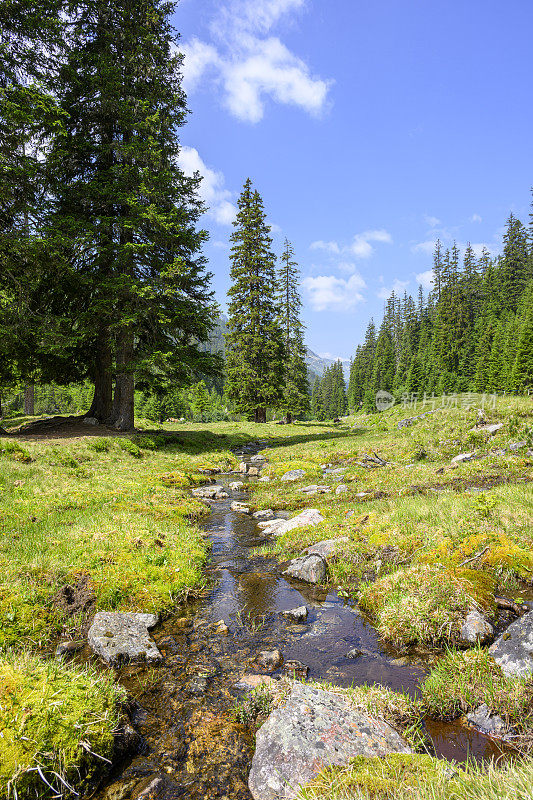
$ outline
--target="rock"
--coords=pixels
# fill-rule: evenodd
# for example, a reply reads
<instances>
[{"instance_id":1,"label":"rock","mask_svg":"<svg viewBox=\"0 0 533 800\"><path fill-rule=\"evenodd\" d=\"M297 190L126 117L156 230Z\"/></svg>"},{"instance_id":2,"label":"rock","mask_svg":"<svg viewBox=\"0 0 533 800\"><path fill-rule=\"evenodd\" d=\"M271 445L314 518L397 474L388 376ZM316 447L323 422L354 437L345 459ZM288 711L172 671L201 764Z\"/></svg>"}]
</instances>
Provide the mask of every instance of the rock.
<instances>
[{"instance_id":1,"label":"rock","mask_svg":"<svg viewBox=\"0 0 533 800\"><path fill-rule=\"evenodd\" d=\"M248 469L248 462L241 462L239 466L239 472L245 474L247 473Z\"/></svg>"},{"instance_id":2,"label":"rock","mask_svg":"<svg viewBox=\"0 0 533 800\"><path fill-rule=\"evenodd\" d=\"M281 480L286 482L289 481L291 482L300 480L304 478L306 474L304 469L296 469L295 470L291 470L285 473L281 478Z\"/></svg>"},{"instance_id":3,"label":"rock","mask_svg":"<svg viewBox=\"0 0 533 800\"><path fill-rule=\"evenodd\" d=\"M270 533L275 531L285 520L281 519L275 519L267 521L258 523L258 527L263 530Z\"/></svg>"},{"instance_id":4,"label":"rock","mask_svg":"<svg viewBox=\"0 0 533 800\"><path fill-rule=\"evenodd\" d=\"M299 607L284 611L280 612L281 615L293 621L298 623L306 621L308 614L308 610L305 605Z\"/></svg>"},{"instance_id":5,"label":"rock","mask_svg":"<svg viewBox=\"0 0 533 800\"><path fill-rule=\"evenodd\" d=\"M251 510L250 506L249 506L244 503L237 501L233 501L230 506L231 510L237 512L246 514L250 514Z\"/></svg>"},{"instance_id":6,"label":"rock","mask_svg":"<svg viewBox=\"0 0 533 800\"><path fill-rule=\"evenodd\" d=\"M516 676L527 677L533 673L533 611L530 611L510 625L504 633L500 635L489 649L489 653L500 666L503 672L507 677Z\"/></svg>"},{"instance_id":7,"label":"rock","mask_svg":"<svg viewBox=\"0 0 533 800\"><path fill-rule=\"evenodd\" d=\"M259 482L269 482L271 481L271 477L267 476L264 476L259 478Z\"/></svg>"},{"instance_id":8,"label":"rock","mask_svg":"<svg viewBox=\"0 0 533 800\"><path fill-rule=\"evenodd\" d=\"M517 442L509 444L509 450L514 451L516 451L523 448L527 446L527 440Z\"/></svg>"},{"instance_id":9,"label":"rock","mask_svg":"<svg viewBox=\"0 0 533 800\"><path fill-rule=\"evenodd\" d=\"M473 646L477 644L485 644L494 639L494 631L493 627L488 621L485 616L476 610L472 610L468 614L460 630L460 642L466 645Z\"/></svg>"},{"instance_id":10,"label":"rock","mask_svg":"<svg viewBox=\"0 0 533 800\"><path fill-rule=\"evenodd\" d=\"M340 484L335 490L335 494L338 495L339 495L348 491L348 487L346 485L342 484Z\"/></svg>"},{"instance_id":11,"label":"rock","mask_svg":"<svg viewBox=\"0 0 533 800\"><path fill-rule=\"evenodd\" d=\"M68 641L59 643L56 648L55 653L56 658L73 654L81 650L85 645L84 641L75 641Z\"/></svg>"},{"instance_id":12,"label":"rock","mask_svg":"<svg viewBox=\"0 0 533 800\"><path fill-rule=\"evenodd\" d=\"M229 488L233 491L237 491L243 488L245 484L241 481L235 481L229 484Z\"/></svg>"},{"instance_id":13,"label":"rock","mask_svg":"<svg viewBox=\"0 0 533 800\"><path fill-rule=\"evenodd\" d=\"M83 420L83 424L89 426L98 426L99 424L99 420L93 417L85 417Z\"/></svg>"},{"instance_id":14,"label":"rock","mask_svg":"<svg viewBox=\"0 0 533 800\"><path fill-rule=\"evenodd\" d=\"M348 700L335 694L313 686L295 682L283 706L274 710L256 735L256 745L249 777L249 787L254 800L288 800L297 796L300 787L308 783L320 770L329 765L347 765L351 758L361 755L368 757L382 757L390 753L412 753L410 746L386 723L355 710Z\"/></svg>"},{"instance_id":15,"label":"rock","mask_svg":"<svg viewBox=\"0 0 533 800\"><path fill-rule=\"evenodd\" d=\"M355 498L362 500L366 498L371 496L372 493L363 491L356 494L355 493Z\"/></svg>"},{"instance_id":16,"label":"rock","mask_svg":"<svg viewBox=\"0 0 533 800\"><path fill-rule=\"evenodd\" d=\"M200 474L209 475L219 474L222 472L221 468L216 467L210 468L205 467L207 468L199 468L198 471Z\"/></svg>"},{"instance_id":17,"label":"rock","mask_svg":"<svg viewBox=\"0 0 533 800\"><path fill-rule=\"evenodd\" d=\"M103 659L109 666L118 666L123 663L145 661L149 664L158 663L163 659L148 631L157 624L159 617L155 614L148 614L128 612L99 612L95 616L88 633L88 642L93 651Z\"/></svg>"},{"instance_id":18,"label":"rock","mask_svg":"<svg viewBox=\"0 0 533 800\"><path fill-rule=\"evenodd\" d=\"M260 468L252 466L251 465L248 469L247 474L250 476L255 477L259 476L260 472Z\"/></svg>"},{"instance_id":19,"label":"rock","mask_svg":"<svg viewBox=\"0 0 533 800\"><path fill-rule=\"evenodd\" d=\"M334 469L326 468L324 471L325 474L336 475L342 475L347 469L347 467L343 467L339 468L332 468Z\"/></svg>"},{"instance_id":20,"label":"rock","mask_svg":"<svg viewBox=\"0 0 533 800\"><path fill-rule=\"evenodd\" d=\"M184 795L182 787L161 772L156 775L152 774L143 781L141 786L136 785L132 794L126 793L122 798L128 797L132 800L176 800ZM119 800L119 798L113 798L113 800Z\"/></svg>"},{"instance_id":21,"label":"rock","mask_svg":"<svg viewBox=\"0 0 533 800\"><path fill-rule=\"evenodd\" d=\"M346 658L353 659L359 658L365 654L364 650L362 650L358 648L351 648L346 654Z\"/></svg>"},{"instance_id":22,"label":"rock","mask_svg":"<svg viewBox=\"0 0 533 800\"><path fill-rule=\"evenodd\" d=\"M186 690L191 694L195 695L199 695L203 694L207 691L208 683L208 679L203 676L194 676L186 685Z\"/></svg>"},{"instance_id":23,"label":"rock","mask_svg":"<svg viewBox=\"0 0 533 800\"><path fill-rule=\"evenodd\" d=\"M479 431L493 435L497 432L503 428L503 423L497 423L499 424L486 425L482 425L478 427L471 429L471 432L477 432Z\"/></svg>"},{"instance_id":24,"label":"rock","mask_svg":"<svg viewBox=\"0 0 533 800\"><path fill-rule=\"evenodd\" d=\"M349 541L349 537L345 536L334 539L323 540L312 545L306 548L303 552L309 555L314 554L318 555L326 560L334 555L339 545Z\"/></svg>"},{"instance_id":25,"label":"rock","mask_svg":"<svg viewBox=\"0 0 533 800\"><path fill-rule=\"evenodd\" d=\"M224 635L229 633L229 627L228 627L223 619L221 619L216 623L214 631L217 635L218 634Z\"/></svg>"},{"instance_id":26,"label":"rock","mask_svg":"<svg viewBox=\"0 0 533 800\"><path fill-rule=\"evenodd\" d=\"M315 554L312 554L292 560L286 570L282 574L313 584L322 583L326 577L327 571L327 566L326 561L320 556Z\"/></svg>"},{"instance_id":27,"label":"rock","mask_svg":"<svg viewBox=\"0 0 533 800\"><path fill-rule=\"evenodd\" d=\"M265 510L260 510L252 514L253 518L259 521L269 521L274 519L275 515L272 509L263 509Z\"/></svg>"},{"instance_id":28,"label":"rock","mask_svg":"<svg viewBox=\"0 0 533 800\"><path fill-rule=\"evenodd\" d=\"M262 686L267 688L275 686L277 682L271 677L266 675L246 674L236 683L232 687L234 690L247 692Z\"/></svg>"},{"instance_id":29,"label":"rock","mask_svg":"<svg viewBox=\"0 0 533 800\"><path fill-rule=\"evenodd\" d=\"M270 651L265 650L260 652L256 658L256 663L259 668L264 669L268 671L272 671L278 668L283 662L283 656L279 649L275 649Z\"/></svg>"},{"instance_id":30,"label":"rock","mask_svg":"<svg viewBox=\"0 0 533 800\"><path fill-rule=\"evenodd\" d=\"M325 520L317 509L306 509L299 514L291 519L282 521L282 524L276 526L274 531L276 535L281 535L299 527L310 526L314 526Z\"/></svg>"},{"instance_id":31,"label":"rock","mask_svg":"<svg viewBox=\"0 0 533 800\"><path fill-rule=\"evenodd\" d=\"M258 462L262 463L266 461L266 460L265 456L258 454L251 456L250 461L253 462L258 463Z\"/></svg>"},{"instance_id":32,"label":"rock","mask_svg":"<svg viewBox=\"0 0 533 800\"><path fill-rule=\"evenodd\" d=\"M200 487L196 488L192 490L192 494L196 497L211 499L223 499L229 496L227 492L225 492L224 487L220 485L210 485L212 486Z\"/></svg>"},{"instance_id":33,"label":"rock","mask_svg":"<svg viewBox=\"0 0 533 800\"><path fill-rule=\"evenodd\" d=\"M458 464L466 462L471 460L474 456L476 452L471 452L467 453L457 454L451 461L452 464Z\"/></svg>"},{"instance_id":34,"label":"rock","mask_svg":"<svg viewBox=\"0 0 533 800\"><path fill-rule=\"evenodd\" d=\"M287 676L293 679L304 680L308 677L309 667L296 659L285 660L282 670L282 674Z\"/></svg>"},{"instance_id":35,"label":"rock","mask_svg":"<svg viewBox=\"0 0 533 800\"><path fill-rule=\"evenodd\" d=\"M319 487L315 484L311 485L309 485L305 487L302 487L301 491L305 493L316 493Z\"/></svg>"},{"instance_id":36,"label":"rock","mask_svg":"<svg viewBox=\"0 0 533 800\"><path fill-rule=\"evenodd\" d=\"M482 704L474 711L466 715L466 719L469 725L473 726L482 733L486 735L498 738L511 738L513 732L500 716L493 715L486 704Z\"/></svg>"}]
</instances>

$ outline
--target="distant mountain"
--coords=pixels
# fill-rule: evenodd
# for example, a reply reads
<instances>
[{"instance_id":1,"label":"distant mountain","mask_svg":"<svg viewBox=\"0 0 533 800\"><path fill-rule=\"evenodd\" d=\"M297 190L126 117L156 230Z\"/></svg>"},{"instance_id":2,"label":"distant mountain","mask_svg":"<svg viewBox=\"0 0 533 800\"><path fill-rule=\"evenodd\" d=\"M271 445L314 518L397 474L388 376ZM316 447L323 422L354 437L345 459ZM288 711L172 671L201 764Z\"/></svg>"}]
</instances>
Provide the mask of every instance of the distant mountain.
<instances>
[{"instance_id":1,"label":"distant mountain","mask_svg":"<svg viewBox=\"0 0 533 800\"><path fill-rule=\"evenodd\" d=\"M225 352L225 340L224 335L227 331L227 325L228 319L225 315L221 315L213 329L209 340L200 348L206 351L213 353L222 351ZM306 361L309 373L309 378L311 385L317 377L322 377L327 367L334 363L335 359L324 358L307 348L307 354ZM349 361L345 359L341 359L346 380L349 376Z\"/></svg>"}]
</instances>

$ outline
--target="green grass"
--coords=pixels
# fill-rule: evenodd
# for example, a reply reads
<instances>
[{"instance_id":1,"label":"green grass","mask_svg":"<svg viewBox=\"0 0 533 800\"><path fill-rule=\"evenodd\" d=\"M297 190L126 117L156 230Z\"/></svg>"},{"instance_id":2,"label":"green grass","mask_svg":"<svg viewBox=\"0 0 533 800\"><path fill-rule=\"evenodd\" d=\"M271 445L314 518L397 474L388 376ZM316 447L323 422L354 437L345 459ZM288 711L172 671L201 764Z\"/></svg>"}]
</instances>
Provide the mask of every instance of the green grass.
<instances>
[{"instance_id":1,"label":"green grass","mask_svg":"<svg viewBox=\"0 0 533 800\"><path fill-rule=\"evenodd\" d=\"M53 797L52 786L61 796L67 785L79 788L96 768L101 770L103 761L111 756L115 730L119 721L118 704L125 699L125 692L107 675L99 675L88 669L67 667L61 662L48 662L31 655L7 653L0 657L0 798Z\"/></svg>"}]
</instances>

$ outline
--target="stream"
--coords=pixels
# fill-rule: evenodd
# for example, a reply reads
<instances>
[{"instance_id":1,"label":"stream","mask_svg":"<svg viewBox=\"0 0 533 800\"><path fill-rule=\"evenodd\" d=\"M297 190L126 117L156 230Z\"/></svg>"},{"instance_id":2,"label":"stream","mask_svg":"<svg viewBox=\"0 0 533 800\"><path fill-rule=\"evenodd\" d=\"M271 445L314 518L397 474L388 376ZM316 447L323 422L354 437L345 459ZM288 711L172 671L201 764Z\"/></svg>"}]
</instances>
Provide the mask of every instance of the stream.
<instances>
[{"instance_id":1,"label":"stream","mask_svg":"<svg viewBox=\"0 0 533 800\"><path fill-rule=\"evenodd\" d=\"M202 525L213 546L206 572L213 587L204 599L184 604L176 613L156 628L152 635L165 660L155 669L132 665L122 668L117 676L135 699L130 717L135 728L144 738L145 746L139 754L118 765L94 797L98 800L173 800L182 796L192 800L250 800L247 777L253 752L253 736L247 728L234 720L233 707L241 695L232 687L244 674L255 672L252 663L259 651L279 648L286 662L295 660L308 667L308 678L345 686L375 683L416 696L417 688L429 670L423 661L385 648L371 625L365 622L352 603L340 598L336 592L283 577L277 559L254 552L269 540L251 516L231 511L231 501L248 499L245 492L228 490L229 498L210 502L212 512ZM460 762L469 759L491 759L502 753L495 741L457 723L440 723L427 720L426 727L436 755ZM294 625L279 613L305 604L309 611L305 625ZM258 479L235 474L218 476L217 483L226 486L237 478L245 482ZM222 619L229 628L228 634L217 634L214 627ZM364 654L352 660L346 654L354 647ZM271 675L284 673L283 666Z\"/></svg>"}]
</instances>

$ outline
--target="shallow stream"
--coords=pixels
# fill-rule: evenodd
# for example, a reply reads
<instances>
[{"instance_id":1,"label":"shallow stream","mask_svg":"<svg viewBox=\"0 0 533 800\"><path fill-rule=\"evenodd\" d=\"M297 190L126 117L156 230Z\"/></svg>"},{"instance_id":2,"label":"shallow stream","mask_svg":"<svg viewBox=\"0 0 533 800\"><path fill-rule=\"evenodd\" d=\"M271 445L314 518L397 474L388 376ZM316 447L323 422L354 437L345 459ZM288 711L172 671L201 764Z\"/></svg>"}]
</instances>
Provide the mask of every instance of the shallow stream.
<instances>
[{"instance_id":1,"label":"shallow stream","mask_svg":"<svg viewBox=\"0 0 533 800\"><path fill-rule=\"evenodd\" d=\"M246 500L246 493L228 490L229 499L210 502L212 512L203 526L213 545L208 571L214 587L203 600L187 604L154 631L153 636L164 657L163 665L154 670L132 666L122 669L118 676L137 700L133 707L132 723L146 740L145 752L119 765L95 797L99 800L169 800L183 796L195 800L251 800L246 780L253 751L253 738L245 727L235 722L232 711L238 695L232 687L244 673L254 672L252 662L259 651L280 648L286 662L295 659L308 668L308 678L345 686L375 683L416 695L417 687L428 671L425 663L384 648L371 625L363 619L352 604L340 598L336 593L283 577L277 560L254 553L267 539L252 517L230 510L232 500ZM458 761L492 758L502 753L494 741L457 723L445 724L428 721L426 727L437 755ZM280 616L280 612L305 604L310 611L305 625L295 625ZM215 634L213 624L223 619L229 629L229 634ZM246 481L242 476L223 475L216 482L226 486L237 478ZM346 654L355 647L364 654L352 660Z\"/></svg>"}]
</instances>

